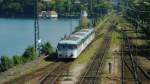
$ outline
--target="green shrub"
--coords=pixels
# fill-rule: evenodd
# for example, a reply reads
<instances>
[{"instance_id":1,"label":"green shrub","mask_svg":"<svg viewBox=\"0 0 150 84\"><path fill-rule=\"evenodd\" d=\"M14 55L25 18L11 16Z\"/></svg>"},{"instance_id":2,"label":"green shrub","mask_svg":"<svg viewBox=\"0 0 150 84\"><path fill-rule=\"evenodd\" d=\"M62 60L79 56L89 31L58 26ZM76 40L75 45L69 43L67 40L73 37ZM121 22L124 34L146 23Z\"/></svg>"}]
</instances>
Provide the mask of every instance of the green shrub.
<instances>
[{"instance_id":1,"label":"green shrub","mask_svg":"<svg viewBox=\"0 0 150 84\"><path fill-rule=\"evenodd\" d=\"M13 60L10 58L6 56L1 56L0 60L1 62L0 67L0 71L4 71L8 70L8 69L13 67Z\"/></svg>"},{"instance_id":2,"label":"green shrub","mask_svg":"<svg viewBox=\"0 0 150 84\"><path fill-rule=\"evenodd\" d=\"M75 28L75 32L80 31L82 29L88 28L90 25L89 19L86 17L81 17L80 20L79 25Z\"/></svg>"},{"instance_id":3,"label":"green shrub","mask_svg":"<svg viewBox=\"0 0 150 84\"><path fill-rule=\"evenodd\" d=\"M81 26L77 26L75 29L75 32L79 31L83 28Z\"/></svg>"},{"instance_id":4,"label":"green shrub","mask_svg":"<svg viewBox=\"0 0 150 84\"><path fill-rule=\"evenodd\" d=\"M19 64L22 64L22 57L16 55L14 56L13 57L13 61L15 66Z\"/></svg>"},{"instance_id":5,"label":"green shrub","mask_svg":"<svg viewBox=\"0 0 150 84\"><path fill-rule=\"evenodd\" d=\"M34 60L36 58L36 54L35 49L31 46L29 46L25 51L22 56L23 62L28 62Z\"/></svg>"},{"instance_id":6,"label":"green shrub","mask_svg":"<svg viewBox=\"0 0 150 84\"><path fill-rule=\"evenodd\" d=\"M2 69L2 67L3 67L1 63L0 66L0 72L4 71Z\"/></svg>"},{"instance_id":7,"label":"green shrub","mask_svg":"<svg viewBox=\"0 0 150 84\"><path fill-rule=\"evenodd\" d=\"M42 45L41 53L45 55L50 55L53 51L53 49L50 43L48 42Z\"/></svg>"}]
</instances>

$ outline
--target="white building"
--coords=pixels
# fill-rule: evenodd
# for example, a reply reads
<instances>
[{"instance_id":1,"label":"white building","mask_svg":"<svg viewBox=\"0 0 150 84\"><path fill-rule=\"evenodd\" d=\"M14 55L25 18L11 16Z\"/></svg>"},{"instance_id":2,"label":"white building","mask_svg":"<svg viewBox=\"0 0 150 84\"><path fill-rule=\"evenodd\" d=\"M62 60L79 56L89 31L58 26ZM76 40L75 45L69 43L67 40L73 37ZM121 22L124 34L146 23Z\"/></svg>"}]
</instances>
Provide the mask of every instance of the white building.
<instances>
[{"instance_id":1,"label":"white building","mask_svg":"<svg viewBox=\"0 0 150 84\"><path fill-rule=\"evenodd\" d=\"M56 11L49 11L49 14L50 18L58 18L58 15Z\"/></svg>"}]
</instances>

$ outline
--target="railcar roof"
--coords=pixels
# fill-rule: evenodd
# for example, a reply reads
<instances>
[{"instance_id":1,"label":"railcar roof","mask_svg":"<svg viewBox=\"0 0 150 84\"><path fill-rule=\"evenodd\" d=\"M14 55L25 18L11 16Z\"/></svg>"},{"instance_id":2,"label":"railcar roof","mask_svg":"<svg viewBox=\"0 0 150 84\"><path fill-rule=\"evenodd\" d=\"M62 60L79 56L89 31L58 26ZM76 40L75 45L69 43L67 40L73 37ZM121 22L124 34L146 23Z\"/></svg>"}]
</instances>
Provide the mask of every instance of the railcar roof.
<instances>
[{"instance_id":1,"label":"railcar roof","mask_svg":"<svg viewBox=\"0 0 150 84\"><path fill-rule=\"evenodd\" d=\"M73 35L81 36L84 36L86 34L84 33L78 32Z\"/></svg>"},{"instance_id":2,"label":"railcar roof","mask_svg":"<svg viewBox=\"0 0 150 84\"><path fill-rule=\"evenodd\" d=\"M88 32L90 30L84 29L79 32Z\"/></svg>"},{"instance_id":3,"label":"railcar roof","mask_svg":"<svg viewBox=\"0 0 150 84\"><path fill-rule=\"evenodd\" d=\"M59 44L79 44L81 41L82 40L94 30L93 28L88 28L90 29L83 29L68 36L59 42Z\"/></svg>"},{"instance_id":4,"label":"railcar roof","mask_svg":"<svg viewBox=\"0 0 150 84\"><path fill-rule=\"evenodd\" d=\"M64 40L71 40L75 41L79 39L79 37L71 35L72 36L70 36Z\"/></svg>"}]
</instances>

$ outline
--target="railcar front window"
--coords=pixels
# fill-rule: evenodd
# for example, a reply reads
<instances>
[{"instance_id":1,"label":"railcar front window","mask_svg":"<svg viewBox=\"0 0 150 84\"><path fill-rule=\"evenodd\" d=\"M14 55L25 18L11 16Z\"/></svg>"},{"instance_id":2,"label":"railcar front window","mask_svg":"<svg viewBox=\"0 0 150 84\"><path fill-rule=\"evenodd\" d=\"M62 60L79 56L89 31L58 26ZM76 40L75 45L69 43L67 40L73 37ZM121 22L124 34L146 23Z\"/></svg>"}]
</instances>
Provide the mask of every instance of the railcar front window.
<instances>
[{"instance_id":1,"label":"railcar front window","mask_svg":"<svg viewBox=\"0 0 150 84\"><path fill-rule=\"evenodd\" d=\"M75 45L70 45L70 49L76 49L78 47Z\"/></svg>"},{"instance_id":2,"label":"railcar front window","mask_svg":"<svg viewBox=\"0 0 150 84\"><path fill-rule=\"evenodd\" d=\"M57 48L59 49L57 50L63 50L72 49L76 49L78 47L76 45L70 44L58 44Z\"/></svg>"},{"instance_id":3,"label":"railcar front window","mask_svg":"<svg viewBox=\"0 0 150 84\"><path fill-rule=\"evenodd\" d=\"M59 49L57 50L61 50L65 49L65 46L61 44L58 44L57 48Z\"/></svg>"}]
</instances>

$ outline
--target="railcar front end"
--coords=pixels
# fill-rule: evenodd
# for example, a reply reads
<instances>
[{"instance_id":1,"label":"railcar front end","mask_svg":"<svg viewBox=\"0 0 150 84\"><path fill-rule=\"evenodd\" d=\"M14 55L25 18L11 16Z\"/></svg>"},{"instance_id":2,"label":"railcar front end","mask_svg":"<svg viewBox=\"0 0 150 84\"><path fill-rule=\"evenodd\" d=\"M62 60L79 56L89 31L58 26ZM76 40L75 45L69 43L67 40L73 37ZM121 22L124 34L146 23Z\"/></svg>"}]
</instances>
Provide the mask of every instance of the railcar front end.
<instances>
[{"instance_id":1,"label":"railcar front end","mask_svg":"<svg viewBox=\"0 0 150 84\"><path fill-rule=\"evenodd\" d=\"M58 58L76 58L77 54L77 46L72 44L67 44L59 43L57 47L57 50Z\"/></svg>"}]
</instances>

